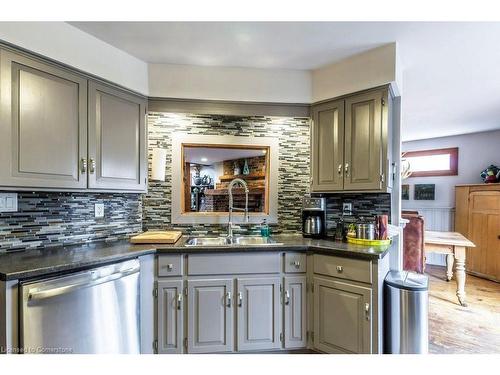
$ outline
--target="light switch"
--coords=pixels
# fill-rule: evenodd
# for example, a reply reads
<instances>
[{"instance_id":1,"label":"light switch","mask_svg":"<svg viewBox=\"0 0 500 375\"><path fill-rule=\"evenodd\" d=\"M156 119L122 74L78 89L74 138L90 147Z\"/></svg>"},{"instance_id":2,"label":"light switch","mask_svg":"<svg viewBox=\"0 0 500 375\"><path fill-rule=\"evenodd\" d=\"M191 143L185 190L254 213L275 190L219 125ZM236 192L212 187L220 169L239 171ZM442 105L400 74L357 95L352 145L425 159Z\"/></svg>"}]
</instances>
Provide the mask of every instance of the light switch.
<instances>
[{"instance_id":1,"label":"light switch","mask_svg":"<svg viewBox=\"0 0 500 375\"><path fill-rule=\"evenodd\" d=\"M17 212L18 208L18 200L17 193L0 193L0 212Z\"/></svg>"}]
</instances>

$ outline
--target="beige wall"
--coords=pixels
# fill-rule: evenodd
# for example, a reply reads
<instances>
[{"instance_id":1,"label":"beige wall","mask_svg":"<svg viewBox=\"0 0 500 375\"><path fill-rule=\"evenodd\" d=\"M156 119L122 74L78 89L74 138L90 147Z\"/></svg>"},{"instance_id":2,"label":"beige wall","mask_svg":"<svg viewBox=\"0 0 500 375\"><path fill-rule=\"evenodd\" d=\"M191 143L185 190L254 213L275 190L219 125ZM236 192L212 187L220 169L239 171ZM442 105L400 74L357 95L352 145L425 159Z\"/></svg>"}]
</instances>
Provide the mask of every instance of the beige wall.
<instances>
[{"instance_id":1,"label":"beige wall","mask_svg":"<svg viewBox=\"0 0 500 375\"><path fill-rule=\"evenodd\" d=\"M395 43L391 43L362 53L348 58L338 62L312 71L312 101L315 102L386 84L395 82L399 80L401 75L398 71L400 68L396 62L397 56ZM397 84L400 86L401 82Z\"/></svg>"},{"instance_id":2,"label":"beige wall","mask_svg":"<svg viewBox=\"0 0 500 375\"><path fill-rule=\"evenodd\" d=\"M149 64L149 81L150 97L161 97L239 101L298 103L311 103L311 80L309 71L301 70L256 69L252 68L217 67L167 64Z\"/></svg>"},{"instance_id":3,"label":"beige wall","mask_svg":"<svg viewBox=\"0 0 500 375\"><path fill-rule=\"evenodd\" d=\"M148 95L148 68L146 63L64 22L0 22L0 39L7 42L66 64L91 74L95 75L143 94Z\"/></svg>"}]
</instances>

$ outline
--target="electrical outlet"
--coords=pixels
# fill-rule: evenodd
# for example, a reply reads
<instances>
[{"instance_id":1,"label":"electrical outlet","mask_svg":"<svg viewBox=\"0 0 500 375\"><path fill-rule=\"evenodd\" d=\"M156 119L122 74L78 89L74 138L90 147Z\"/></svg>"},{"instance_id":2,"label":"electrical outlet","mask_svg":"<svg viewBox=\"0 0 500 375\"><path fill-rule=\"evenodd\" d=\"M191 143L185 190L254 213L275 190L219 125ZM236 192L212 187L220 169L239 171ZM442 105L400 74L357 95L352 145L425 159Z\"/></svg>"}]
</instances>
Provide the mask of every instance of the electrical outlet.
<instances>
[{"instance_id":1,"label":"electrical outlet","mask_svg":"<svg viewBox=\"0 0 500 375\"><path fill-rule=\"evenodd\" d=\"M342 206L343 208L343 214L346 215L352 215L352 203L348 202L344 202Z\"/></svg>"},{"instance_id":2,"label":"electrical outlet","mask_svg":"<svg viewBox=\"0 0 500 375\"><path fill-rule=\"evenodd\" d=\"M103 218L104 216L104 204L102 203L96 203L95 206L95 218Z\"/></svg>"},{"instance_id":3,"label":"electrical outlet","mask_svg":"<svg viewBox=\"0 0 500 375\"><path fill-rule=\"evenodd\" d=\"M0 212L17 212L18 210L18 200L17 193L0 193Z\"/></svg>"}]
</instances>

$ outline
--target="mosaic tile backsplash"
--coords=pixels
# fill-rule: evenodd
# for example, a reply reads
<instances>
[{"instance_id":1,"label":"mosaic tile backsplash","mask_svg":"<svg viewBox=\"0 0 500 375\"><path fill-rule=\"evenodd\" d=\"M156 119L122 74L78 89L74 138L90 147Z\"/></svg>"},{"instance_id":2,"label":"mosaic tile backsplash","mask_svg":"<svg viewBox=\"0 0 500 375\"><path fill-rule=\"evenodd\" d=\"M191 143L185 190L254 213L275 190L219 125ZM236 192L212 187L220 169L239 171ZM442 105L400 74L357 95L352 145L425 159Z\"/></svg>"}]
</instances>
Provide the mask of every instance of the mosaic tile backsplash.
<instances>
[{"instance_id":1,"label":"mosaic tile backsplash","mask_svg":"<svg viewBox=\"0 0 500 375\"><path fill-rule=\"evenodd\" d=\"M148 121L150 157L152 148L158 144L167 149L167 161L166 178L165 182L150 181L148 194L143 197L143 219L144 229L161 229L172 228L181 230L185 233L200 235L210 234L215 235L226 233L227 227L223 225L174 225L170 222L171 211L171 137L173 133L178 132L201 135L226 135L246 137L276 137L280 139L279 148L278 212L278 224L271 227L273 233L295 232L300 230L301 202L302 196L309 191L309 118L269 117L258 116L246 117L161 113L150 113ZM243 226L239 233L244 234L257 233L259 226L252 226Z\"/></svg>"},{"instance_id":2,"label":"mosaic tile backsplash","mask_svg":"<svg viewBox=\"0 0 500 375\"><path fill-rule=\"evenodd\" d=\"M18 212L10 213L0 213L0 252L31 248L57 246L126 238L142 230L142 207L140 194L77 193L37 192L38 193L20 192L18 196ZM105 218L97 220L94 216L94 203L105 203Z\"/></svg>"},{"instance_id":3,"label":"mosaic tile backsplash","mask_svg":"<svg viewBox=\"0 0 500 375\"><path fill-rule=\"evenodd\" d=\"M327 228L328 234L333 236L336 225L342 214L342 205L344 202L348 203L348 202L352 203L352 216L344 218L346 221L350 221L354 220L358 217L362 217L369 218L378 215L391 215L391 195L387 193L347 193L343 194L332 194L326 196L327 214Z\"/></svg>"},{"instance_id":4,"label":"mosaic tile backsplash","mask_svg":"<svg viewBox=\"0 0 500 375\"><path fill-rule=\"evenodd\" d=\"M149 113L149 158L152 150L159 143L167 149L166 182L150 181L148 194L44 192L18 192L18 213L0 213L0 252L17 250L123 239L143 230L154 229L179 229L188 234L197 235L224 235L228 228L224 225L174 225L170 222L171 214L171 136L175 131L189 134L279 137L278 224L270 226L273 233L295 233L301 231L301 207L302 197L309 192L309 120L305 118L215 116L165 113ZM390 194L334 194L327 196L327 225L331 235L341 214L343 200L352 202L355 216L372 216L378 214L390 214ZM94 218L94 203L105 203L105 219ZM235 233L246 234L259 233L259 226L241 226Z\"/></svg>"}]
</instances>

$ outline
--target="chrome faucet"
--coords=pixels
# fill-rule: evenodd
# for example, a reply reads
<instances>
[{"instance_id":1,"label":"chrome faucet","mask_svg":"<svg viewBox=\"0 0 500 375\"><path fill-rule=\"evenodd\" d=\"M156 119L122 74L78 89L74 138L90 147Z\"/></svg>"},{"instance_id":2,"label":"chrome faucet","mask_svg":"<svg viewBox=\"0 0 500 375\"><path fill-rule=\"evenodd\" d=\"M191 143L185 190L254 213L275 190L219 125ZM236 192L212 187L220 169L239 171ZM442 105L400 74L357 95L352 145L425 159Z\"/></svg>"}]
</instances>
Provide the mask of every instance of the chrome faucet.
<instances>
[{"instance_id":1,"label":"chrome faucet","mask_svg":"<svg viewBox=\"0 0 500 375\"><path fill-rule=\"evenodd\" d=\"M244 211L245 215L245 222L249 222L248 207L248 199L249 191L247 183L243 179L235 178L230 182L228 186L229 202L229 214L228 229L228 233L227 237L231 239L233 238L233 233L232 212L233 210L240 211ZM245 190L245 208L238 208L233 206L233 196L232 191L233 187L238 184L242 185Z\"/></svg>"}]
</instances>

